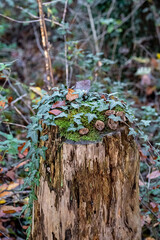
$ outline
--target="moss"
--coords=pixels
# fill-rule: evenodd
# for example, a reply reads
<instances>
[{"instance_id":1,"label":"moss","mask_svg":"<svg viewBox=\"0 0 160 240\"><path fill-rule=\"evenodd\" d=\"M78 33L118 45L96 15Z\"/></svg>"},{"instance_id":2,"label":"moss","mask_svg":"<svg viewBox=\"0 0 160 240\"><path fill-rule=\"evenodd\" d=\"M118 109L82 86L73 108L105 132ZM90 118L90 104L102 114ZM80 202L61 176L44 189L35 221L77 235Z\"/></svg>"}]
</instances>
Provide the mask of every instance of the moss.
<instances>
[{"instance_id":1,"label":"moss","mask_svg":"<svg viewBox=\"0 0 160 240\"><path fill-rule=\"evenodd\" d=\"M105 111L100 113L96 110L95 110L91 112L90 108L91 107L82 106L78 109L74 109L69 112L67 120L66 118L58 118L55 120L55 124L60 127L59 128L61 136L73 141L97 141L101 139L101 134L94 126L97 120L102 120L105 124L107 120L105 115ZM79 127L78 126L74 121L74 115L78 114L79 113L83 113L80 120L81 120L83 126L89 129L89 133L86 135L81 136L78 131L72 132L74 131L67 132L68 127L69 129L70 124L74 124L75 127ZM97 118L92 120L89 124L88 122L88 118L85 114L90 112L93 114L96 114ZM103 132L108 130L107 127L106 127Z\"/></svg>"},{"instance_id":2,"label":"moss","mask_svg":"<svg viewBox=\"0 0 160 240\"><path fill-rule=\"evenodd\" d=\"M122 106L117 106L113 109L117 112L120 111L124 111L124 108L120 107Z\"/></svg>"}]
</instances>

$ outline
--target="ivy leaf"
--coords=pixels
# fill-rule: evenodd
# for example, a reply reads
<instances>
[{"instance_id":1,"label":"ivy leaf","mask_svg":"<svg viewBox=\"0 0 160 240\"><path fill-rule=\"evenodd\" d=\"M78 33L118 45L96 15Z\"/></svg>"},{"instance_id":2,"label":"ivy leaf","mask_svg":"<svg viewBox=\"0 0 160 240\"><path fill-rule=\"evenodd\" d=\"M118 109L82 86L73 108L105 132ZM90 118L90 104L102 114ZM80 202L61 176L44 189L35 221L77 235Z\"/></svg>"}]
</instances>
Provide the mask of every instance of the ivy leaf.
<instances>
[{"instance_id":1,"label":"ivy leaf","mask_svg":"<svg viewBox=\"0 0 160 240\"><path fill-rule=\"evenodd\" d=\"M79 114L75 114L74 117L75 118L81 118L82 115L84 115L84 113L77 113Z\"/></svg>"},{"instance_id":2,"label":"ivy leaf","mask_svg":"<svg viewBox=\"0 0 160 240\"><path fill-rule=\"evenodd\" d=\"M151 121L149 120L141 120L140 124L141 122L143 126L144 124L145 127L150 125Z\"/></svg>"},{"instance_id":3,"label":"ivy leaf","mask_svg":"<svg viewBox=\"0 0 160 240\"><path fill-rule=\"evenodd\" d=\"M118 105L122 107L123 109L123 105L120 101L110 100L109 99L110 105L110 109L112 109Z\"/></svg>"},{"instance_id":4,"label":"ivy leaf","mask_svg":"<svg viewBox=\"0 0 160 240\"><path fill-rule=\"evenodd\" d=\"M79 104L71 103L71 106L75 109L79 109Z\"/></svg>"},{"instance_id":5,"label":"ivy leaf","mask_svg":"<svg viewBox=\"0 0 160 240\"><path fill-rule=\"evenodd\" d=\"M67 132L72 131L74 132L78 129L76 128L75 128L74 124L70 124L70 126L67 130Z\"/></svg>"},{"instance_id":6,"label":"ivy leaf","mask_svg":"<svg viewBox=\"0 0 160 240\"><path fill-rule=\"evenodd\" d=\"M63 112L61 112L60 115L56 116L55 119L57 118L61 118L66 117L67 119L68 116L69 115Z\"/></svg>"},{"instance_id":7,"label":"ivy leaf","mask_svg":"<svg viewBox=\"0 0 160 240\"><path fill-rule=\"evenodd\" d=\"M135 119L134 116L126 113L125 116L128 118L129 122L133 123Z\"/></svg>"},{"instance_id":8,"label":"ivy leaf","mask_svg":"<svg viewBox=\"0 0 160 240\"><path fill-rule=\"evenodd\" d=\"M88 113L84 115L88 117L88 123L89 123L95 118L97 118L96 114L95 114Z\"/></svg>"},{"instance_id":9,"label":"ivy leaf","mask_svg":"<svg viewBox=\"0 0 160 240\"><path fill-rule=\"evenodd\" d=\"M78 125L81 125L82 124L80 119L78 118L74 118L74 122Z\"/></svg>"},{"instance_id":10,"label":"ivy leaf","mask_svg":"<svg viewBox=\"0 0 160 240\"><path fill-rule=\"evenodd\" d=\"M137 136L137 132L132 128L129 128L130 132L129 132L128 136L133 135L133 136Z\"/></svg>"},{"instance_id":11,"label":"ivy leaf","mask_svg":"<svg viewBox=\"0 0 160 240\"><path fill-rule=\"evenodd\" d=\"M116 122L118 121L122 121L121 117L120 116L116 116L112 114L107 118L111 119Z\"/></svg>"}]
</instances>

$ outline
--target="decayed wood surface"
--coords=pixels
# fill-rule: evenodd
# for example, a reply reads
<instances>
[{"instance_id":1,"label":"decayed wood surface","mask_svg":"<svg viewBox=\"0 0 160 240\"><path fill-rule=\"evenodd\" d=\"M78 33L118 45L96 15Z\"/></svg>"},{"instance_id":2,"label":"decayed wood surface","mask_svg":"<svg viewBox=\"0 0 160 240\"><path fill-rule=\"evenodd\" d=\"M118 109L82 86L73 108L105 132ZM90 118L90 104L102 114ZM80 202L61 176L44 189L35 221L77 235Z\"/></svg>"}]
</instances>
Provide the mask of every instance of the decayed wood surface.
<instances>
[{"instance_id":1,"label":"decayed wood surface","mask_svg":"<svg viewBox=\"0 0 160 240\"><path fill-rule=\"evenodd\" d=\"M39 188L36 190L38 199L34 204L34 209L32 229L32 239L35 240L141 240L141 232L139 210L139 195L138 188L139 166L139 156L136 144L132 137L128 137L126 128L120 130L114 133L106 135L101 142L97 143L80 144L62 143L57 131L53 126L49 134L49 140L44 145L48 147L47 154L47 159L45 162L41 159L41 166L40 173L41 175ZM41 146L45 143L41 142Z\"/></svg>"}]
</instances>

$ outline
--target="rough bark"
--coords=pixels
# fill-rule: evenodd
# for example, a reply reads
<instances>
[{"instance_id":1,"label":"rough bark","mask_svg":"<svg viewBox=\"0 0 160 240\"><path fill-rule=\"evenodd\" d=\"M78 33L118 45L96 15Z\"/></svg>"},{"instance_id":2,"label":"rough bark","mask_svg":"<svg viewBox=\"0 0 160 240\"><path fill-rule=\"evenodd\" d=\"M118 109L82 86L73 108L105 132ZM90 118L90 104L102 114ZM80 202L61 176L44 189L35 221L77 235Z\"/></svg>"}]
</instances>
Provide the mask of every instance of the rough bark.
<instances>
[{"instance_id":1,"label":"rough bark","mask_svg":"<svg viewBox=\"0 0 160 240\"><path fill-rule=\"evenodd\" d=\"M131 240L141 240L141 232L139 210L139 192L138 188L139 168L139 156L136 144L132 137L128 137L126 128L121 129L113 133L107 134L102 141L97 143L77 144L66 142L62 142L58 135L57 128L51 127L49 135L49 140L45 143L41 141L41 145L48 146L46 162L41 159L40 168L40 187L36 190L38 199L34 204L32 231L32 239L37 240Z\"/></svg>"}]
</instances>

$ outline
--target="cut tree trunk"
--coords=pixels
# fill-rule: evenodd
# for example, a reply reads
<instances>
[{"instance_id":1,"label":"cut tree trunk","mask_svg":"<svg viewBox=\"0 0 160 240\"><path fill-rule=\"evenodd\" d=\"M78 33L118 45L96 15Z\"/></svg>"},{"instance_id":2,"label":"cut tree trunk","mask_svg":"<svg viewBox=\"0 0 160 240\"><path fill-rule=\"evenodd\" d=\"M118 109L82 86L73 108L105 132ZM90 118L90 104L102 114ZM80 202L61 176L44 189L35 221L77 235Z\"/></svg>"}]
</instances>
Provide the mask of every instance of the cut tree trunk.
<instances>
[{"instance_id":1,"label":"cut tree trunk","mask_svg":"<svg viewBox=\"0 0 160 240\"><path fill-rule=\"evenodd\" d=\"M139 155L137 146L132 136L128 136L128 128L123 128L112 133L106 134L101 142L95 143L82 143L62 142L55 126L48 129L43 129L42 135L48 131L49 139L45 142L41 141L41 146L47 146L46 160L40 159L40 185L36 190L38 200L34 202L31 239L36 240L141 240L141 231L139 209L139 189L138 185L139 173Z\"/></svg>"}]
</instances>

